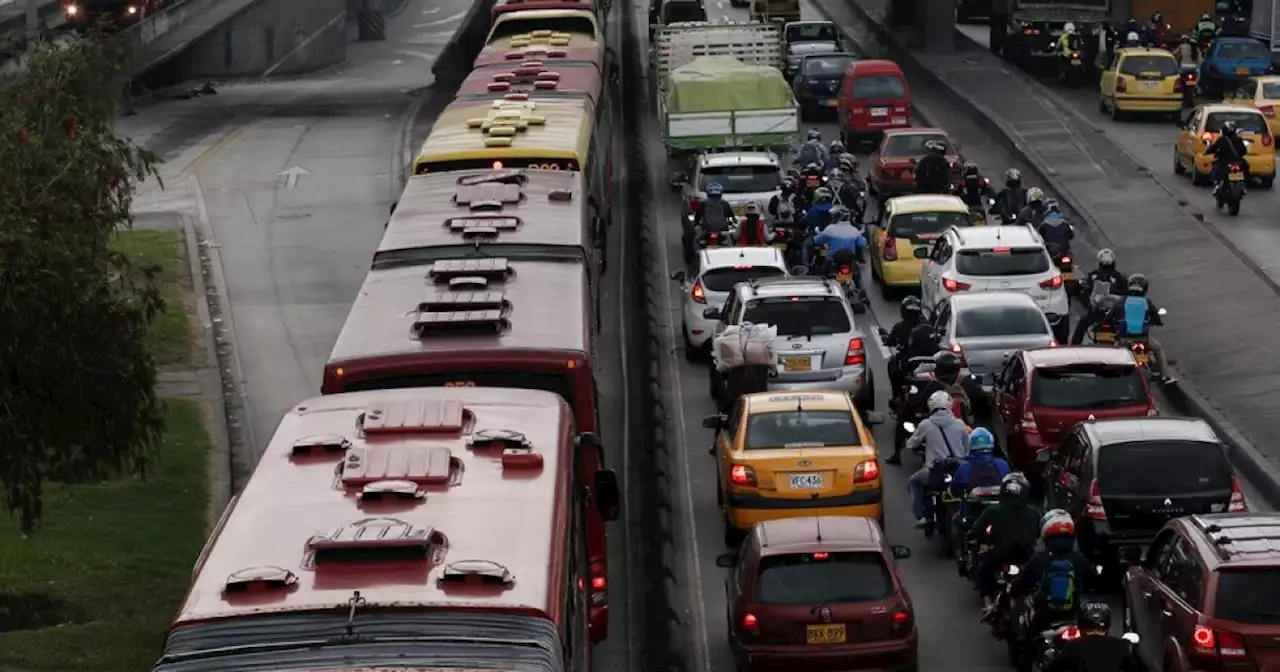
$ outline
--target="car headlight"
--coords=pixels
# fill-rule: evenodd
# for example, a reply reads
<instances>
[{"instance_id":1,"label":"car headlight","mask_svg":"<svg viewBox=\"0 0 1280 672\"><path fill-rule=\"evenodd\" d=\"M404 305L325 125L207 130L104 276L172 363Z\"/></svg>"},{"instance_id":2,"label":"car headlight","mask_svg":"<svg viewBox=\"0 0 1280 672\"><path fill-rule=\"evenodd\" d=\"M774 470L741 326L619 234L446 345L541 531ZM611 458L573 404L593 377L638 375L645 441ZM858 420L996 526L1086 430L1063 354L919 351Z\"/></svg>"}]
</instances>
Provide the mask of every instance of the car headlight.
<instances>
[{"instance_id":1,"label":"car headlight","mask_svg":"<svg viewBox=\"0 0 1280 672\"><path fill-rule=\"evenodd\" d=\"M135 15L138 13L138 9L136 6L130 5L126 10L129 15Z\"/></svg>"},{"instance_id":2,"label":"car headlight","mask_svg":"<svg viewBox=\"0 0 1280 672\"><path fill-rule=\"evenodd\" d=\"M64 7L64 13L69 17L74 17L80 14L80 7L75 4L69 4Z\"/></svg>"}]
</instances>

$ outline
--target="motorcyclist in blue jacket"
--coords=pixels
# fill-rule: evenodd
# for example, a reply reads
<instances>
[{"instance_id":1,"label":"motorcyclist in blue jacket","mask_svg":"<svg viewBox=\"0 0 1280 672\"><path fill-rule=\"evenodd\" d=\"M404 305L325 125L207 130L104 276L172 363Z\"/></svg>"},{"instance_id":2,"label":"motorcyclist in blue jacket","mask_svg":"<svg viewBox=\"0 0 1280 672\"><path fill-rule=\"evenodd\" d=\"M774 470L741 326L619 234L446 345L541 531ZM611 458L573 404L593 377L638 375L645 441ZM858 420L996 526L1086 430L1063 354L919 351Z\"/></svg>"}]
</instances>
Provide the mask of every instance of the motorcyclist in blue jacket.
<instances>
[{"instance_id":1,"label":"motorcyclist in blue jacket","mask_svg":"<svg viewBox=\"0 0 1280 672\"><path fill-rule=\"evenodd\" d=\"M1048 247L1056 245L1060 254L1068 254L1071 249L1071 242L1075 236L1071 226L1066 220L1056 200L1047 198L1045 202L1043 221L1037 226L1037 231Z\"/></svg>"},{"instance_id":2,"label":"motorcyclist in blue jacket","mask_svg":"<svg viewBox=\"0 0 1280 672\"><path fill-rule=\"evenodd\" d=\"M830 212L833 207L833 200L834 196L831 190L821 186L814 192L814 202L807 210L802 221L802 227L804 231L805 240L803 248L803 264L808 265L812 264L813 249L813 239L817 232L825 228L831 221Z\"/></svg>"},{"instance_id":3,"label":"motorcyclist in blue jacket","mask_svg":"<svg viewBox=\"0 0 1280 672\"><path fill-rule=\"evenodd\" d=\"M861 260L868 243L861 229L852 223L849 209L842 206L835 206L830 211L831 223L815 233L813 240L814 247L826 244L828 251L827 260L837 263L845 263L843 259L851 257ZM860 269L855 264L854 271L854 285L862 290Z\"/></svg>"}]
</instances>

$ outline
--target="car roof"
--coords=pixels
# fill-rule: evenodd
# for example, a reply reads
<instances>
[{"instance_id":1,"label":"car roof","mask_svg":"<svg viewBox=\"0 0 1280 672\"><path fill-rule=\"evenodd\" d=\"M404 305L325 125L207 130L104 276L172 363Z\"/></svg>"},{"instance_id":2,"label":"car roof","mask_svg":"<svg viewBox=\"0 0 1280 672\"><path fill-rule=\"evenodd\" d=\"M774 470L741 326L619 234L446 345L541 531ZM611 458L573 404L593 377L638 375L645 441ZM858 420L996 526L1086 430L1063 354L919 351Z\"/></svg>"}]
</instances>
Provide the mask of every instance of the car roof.
<instances>
[{"instance_id":1,"label":"car roof","mask_svg":"<svg viewBox=\"0 0 1280 672\"><path fill-rule=\"evenodd\" d=\"M785 277L758 278L743 282L738 284L735 289L744 293L749 293L755 297L772 297L801 294L806 295L826 294L840 296L835 290L830 280L811 276L789 276Z\"/></svg>"},{"instance_id":2,"label":"car roof","mask_svg":"<svg viewBox=\"0 0 1280 672\"><path fill-rule=\"evenodd\" d=\"M813 53L801 55L801 61L812 59L838 57L847 57L857 60L857 55L844 51L832 51L834 52Z\"/></svg>"},{"instance_id":3,"label":"car roof","mask_svg":"<svg viewBox=\"0 0 1280 672\"><path fill-rule=\"evenodd\" d=\"M699 164L703 167L718 167L740 165L756 166L763 165L780 166L780 161L776 154L766 151L732 151L726 152L705 153L699 156Z\"/></svg>"},{"instance_id":4,"label":"car roof","mask_svg":"<svg viewBox=\"0 0 1280 672\"><path fill-rule=\"evenodd\" d=\"M938 135L947 136L947 134L942 128L924 127L907 127L909 128L889 129L883 132L886 137L893 136L920 135ZM868 61L859 61L858 64L866 63Z\"/></svg>"},{"instance_id":5,"label":"car roof","mask_svg":"<svg viewBox=\"0 0 1280 672\"><path fill-rule=\"evenodd\" d=\"M902 74L901 68L896 62L880 59L858 60L853 66L855 74ZM940 133L941 129L925 129L912 128L908 129L897 129L908 131L918 131L923 130L930 131L935 130ZM897 133L897 130L890 130L886 133Z\"/></svg>"},{"instance_id":6,"label":"car roof","mask_svg":"<svg viewBox=\"0 0 1280 672\"><path fill-rule=\"evenodd\" d=\"M1136 366L1136 361L1128 348L1118 348L1107 346L1077 346L1029 349L1024 351L1024 355L1029 365L1034 368L1049 368L1083 363L1125 366L1123 365Z\"/></svg>"},{"instance_id":7,"label":"car roof","mask_svg":"<svg viewBox=\"0 0 1280 672\"><path fill-rule=\"evenodd\" d=\"M1200 106L1205 114L1224 113L1228 112L1235 113L1248 112L1262 116L1261 112L1255 108L1232 104L1215 103L1211 104L1205 104Z\"/></svg>"},{"instance_id":8,"label":"car roof","mask_svg":"<svg viewBox=\"0 0 1280 672\"><path fill-rule=\"evenodd\" d=\"M1280 83L1280 75L1264 75L1262 76L1253 77L1253 79L1257 80L1258 82L1270 84L1276 83Z\"/></svg>"},{"instance_id":9,"label":"car roof","mask_svg":"<svg viewBox=\"0 0 1280 672\"><path fill-rule=\"evenodd\" d=\"M1011 247L1043 247L1043 241L1037 233L1031 229L1029 225L951 227L947 232L954 232L960 243L960 248L973 248L1006 246Z\"/></svg>"},{"instance_id":10,"label":"car roof","mask_svg":"<svg viewBox=\"0 0 1280 672\"><path fill-rule=\"evenodd\" d=\"M779 390L779 391L755 393L744 395L745 408L748 414L755 412L764 413L793 410L800 408L804 410L821 411L836 410L851 411L852 407L848 395L842 392L816 390L791 392Z\"/></svg>"},{"instance_id":11,"label":"car roof","mask_svg":"<svg viewBox=\"0 0 1280 672\"><path fill-rule=\"evenodd\" d=\"M699 275L705 274L708 270L744 265L757 266L774 266L784 269L788 269L781 253L776 247L751 246L747 247L715 248L703 249Z\"/></svg>"},{"instance_id":12,"label":"car roof","mask_svg":"<svg viewBox=\"0 0 1280 672\"><path fill-rule=\"evenodd\" d=\"M1127 47L1117 50L1118 54L1124 56L1140 56L1144 55L1165 56L1170 58L1174 58L1172 53L1165 49L1142 47Z\"/></svg>"},{"instance_id":13,"label":"car roof","mask_svg":"<svg viewBox=\"0 0 1280 672\"><path fill-rule=\"evenodd\" d=\"M872 518L848 516L817 516L769 520L759 523L756 532L760 537L762 557L787 554L819 552L862 551L883 552L884 535Z\"/></svg>"},{"instance_id":14,"label":"car roof","mask_svg":"<svg viewBox=\"0 0 1280 672\"><path fill-rule=\"evenodd\" d=\"M1280 559L1280 512L1243 512L1235 513L1193 515L1179 522L1200 533L1200 541L1212 551L1206 558L1220 566L1275 566Z\"/></svg>"},{"instance_id":15,"label":"car roof","mask_svg":"<svg viewBox=\"0 0 1280 672\"><path fill-rule=\"evenodd\" d=\"M1025 292L1005 291L985 291L981 292L968 292L954 294L948 297L957 311L969 308L996 306L1007 306L1011 305L1031 307L1036 310L1040 310L1034 300Z\"/></svg>"},{"instance_id":16,"label":"car roof","mask_svg":"<svg viewBox=\"0 0 1280 672\"><path fill-rule=\"evenodd\" d=\"M1124 418L1087 420L1080 425L1088 435L1094 445L1102 446L1120 443L1151 441L1178 441L1201 442L1220 444L1219 439L1208 424L1203 420L1196 418L1176 417L1149 417L1147 418Z\"/></svg>"},{"instance_id":17,"label":"car roof","mask_svg":"<svg viewBox=\"0 0 1280 672\"><path fill-rule=\"evenodd\" d=\"M942 211L962 213L968 213L969 208L960 197L952 195L931 195L918 194L894 197L888 200L889 215Z\"/></svg>"}]
</instances>

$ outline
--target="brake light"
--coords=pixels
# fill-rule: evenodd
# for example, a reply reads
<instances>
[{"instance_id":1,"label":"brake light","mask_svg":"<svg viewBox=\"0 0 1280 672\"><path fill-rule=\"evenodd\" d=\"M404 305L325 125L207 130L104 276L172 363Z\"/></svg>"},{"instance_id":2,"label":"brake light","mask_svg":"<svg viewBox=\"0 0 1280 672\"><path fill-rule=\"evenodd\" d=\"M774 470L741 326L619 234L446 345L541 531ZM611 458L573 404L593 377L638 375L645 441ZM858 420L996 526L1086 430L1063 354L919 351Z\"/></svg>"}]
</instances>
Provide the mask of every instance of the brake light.
<instances>
[{"instance_id":1,"label":"brake light","mask_svg":"<svg viewBox=\"0 0 1280 672\"><path fill-rule=\"evenodd\" d=\"M1268 147L1272 146L1273 142L1273 136L1268 132L1264 132L1261 137L1262 145Z\"/></svg>"},{"instance_id":2,"label":"brake light","mask_svg":"<svg viewBox=\"0 0 1280 672\"><path fill-rule=\"evenodd\" d=\"M1233 475L1231 483L1231 493L1228 512L1244 512L1247 510L1245 500L1237 478Z\"/></svg>"},{"instance_id":3,"label":"brake light","mask_svg":"<svg viewBox=\"0 0 1280 672\"><path fill-rule=\"evenodd\" d=\"M972 285L971 284L959 282L951 278L943 278L942 285L945 290L952 293L971 289Z\"/></svg>"},{"instance_id":4,"label":"brake light","mask_svg":"<svg viewBox=\"0 0 1280 672\"><path fill-rule=\"evenodd\" d=\"M695 212L700 204L700 200L696 197L688 197L688 206L691 212Z\"/></svg>"},{"instance_id":5,"label":"brake light","mask_svg":"<svg viewBox=\"0 0 1280 672\"><path fill-rule=\"evenodd\" d=\"M880 469L876 460L869 460L858 463L855 468L854 479L854 483L872 482L878 478Z\"/></svg>"},{"instance_id":6,"label":"brake light","mask_svg":"<svg viewBox=\"0 0 1280 672\"><path fill-rule=\"evenodd\" d=\"M954 343L951 347L952 352L956 354L960 362L961 366L967 366L964 355L962 346L958 343Z\"/></svg>"},{"instance_id":7,"label":"brake light","mask_svg":"<svg viewBox=\"0 0 1280 672\"><path fill-rule=\"evenodd\" d=\"M851 265L844 264L839 267L839 274L844 275L848 275L852 273Z\"/></svg>"},{"instance_id":8,"label":"brake light","mask_svg":"<svg viewBox=\"0 0 1280 672\"><path fill-rule=\"evenodd\" d=\"M911 612L904 610L894 611L892 618L894 625L898 626L902 626L910 623L911 619Z\"/></svg>"},{"instance_id":9,"label":"brake light","mask_svg":"<svg viewBox=\"0 0 1280 672\"><path fill-rule=\"evenodd\" d=\"M1061 274L1055 274L1054 276L1047 280L1040 282L1039 286L1044 289L1057 289L1062 287L1063 283L1063 278Z\"/></svg>"},{"instance_id":10,"label":"brake light","mask_svg":"<svg viewBox=\"0 0 1280 672\"><path fill-rule=\"evenodd\" d=\"M1067 255L1061 258L1061 262L1063 265L1067 265L1071 264L1073 260L1071 256Z\"/></svg>"},{"instance_id":11,"label":"brake light","mask_svg":"<svg viewBox=\"0 0 1280 672\"><path fill-rule=\"evenodd\" d=\"M1274 106L1268 105L1257 106L1259 110L1267 118L1275 118Z\"/></svg>"},{"instance_id":12,"label":"brake light","mask_svg":"<svg viewBox=\"0 0 1280 672\"><path fill-rule=\"evenodd\" d=\"M1061 633L1060 638L1065 641L1072 641L1080 639L1081 635L1080 629L1074 625L1066 627Z\"/></svg>"},{"instance_id":13,"label":"brake light","mask_svg":"<svg viewBox=\"0 0 1280 672\"><path fill-rule=\"evenodd\" d=\"M1094 520L1105 521L1107 517L1100 494L1099 484L1097 479L1093 479L1090 486L1089 495L1086 504L1086 510L1089 516Z\"/></svg>"},{"instance_id":14,"label":"brake light","mask_svg":"<svg viewBox=\"0 0 1280 672\"><path fill-rule=\"evenodd\" d=\"M886 237L882 256L884 261L896 261L898 258L896 238L890 237Z\"/></svg>"},{"instance_id":15,"label":"brake light","mask_svg":"<svg viewBox=\"0 0 1280 672\"><path fill-rule=\"evenodd\" d=\"M753 487L757 485L757 479L753 468L745 465L733 465L731 468L731 482L735 485Z\"/></svg>"},{"instance_id":16,"label":"brake light","mask_svg":"<svg viewBox=\"0 0 1280 672\"><path fill-rule=\"evenodd\" d=\"M1244 658L1247 654L1243 637L1237 633L1220 629L1216 630L1203 625L1195 625L1192 636L1192 642L1195 653L1202 656L1218 656L1235 659Z\"/></svg>"},{"instance_id":17,"label":"brake light","mask_svg":"<svg viewBox=\"0 0 1280 672\"><path fill-rule=\"evenodd\" d=\"M704 304L706 303L705 292L703 284L699 278L694 284L691 290L691 297L693 301Z\"/></svg>"},{"instance_id":18,"label":"brake light","mask_svg":"<svg viewBox=\"0 0 1280 672\"><path fill-rule=\"evenodd\" d=\"M829 553L825 552L816 552L811 555L816 560L825 560L829 559Z\"/></svg>"},{"instance_id":19,"label":"brake light","mask_svg":"<svg viewBox=\"0 0 1280 672\"><path fill-rule=\"evenodd\" d=\"M844 366L850 366L864 364L866 360L865 355L865 351L863 339L859 337L850 339L847 350Z\"/></svg>"},{"instance_id":20,"label":"brake light","mask_svg":"<svg viewBox=\"0 0 1280 672\"><path fill-rule=\"evenodd\" d=\"M1123 76L1116 79L1116 93L1127 93L1127 85L1126 80Z\"/></svg>"},{"instance_id":21,"label":"brake light","mask_svg":"<svg viewBox=\"0 0 1280 672\"><path fill-rule=\"evenodd\" d=\"M1197 653L1211 655L1216 654L1216 637L1212 629L1202 625L1196 625L1193 630L1192 641L1194 648Z\"/></svg>"},{"instance_id":22,"label":"brake light","mask_svg":"<svg viewBox=\"0 0 1280 672\"><path fill-rule=\"evenodd\" d=\"M1221 630L1216 630L1216 636L1218 647L1218 654L1225 658L1244 658L1246 655L1245 643L1242 636L1234 632Z\"/></svg>"},{"instance_id":23,"label":"brake light","mask_svg":"<svg viewBox=\"0 0 1280 672\"><path fill-rule=\"evenodd\" d=\"M1180 93L1184 92L1184 85L1183 81L1180 77L1179 79L1175 80L1173 89L1175 93Z\"/></svg>"},{"instance_id":24,"label":"brake light","mask_svg":"<svg viewBox=\"0 0 1280 672\"><path fill-rule=\"evenodd\" d=\"M758 631L758 618L753 614L748 612L743 615L742 624L743 629L754 633L754 632Z\"/></svg>"},{"instance_id":25,"label":"brake light","mask_svg":"<svg viewBox=\"0 0 1280 672\"><path fill-rule=\"evenodd\" d=\"M1020 421L1020 430L1025 433L1038 434L1038 425L1033 413L1029 410L1025 410Z\"/></svg>"}]
</instances>

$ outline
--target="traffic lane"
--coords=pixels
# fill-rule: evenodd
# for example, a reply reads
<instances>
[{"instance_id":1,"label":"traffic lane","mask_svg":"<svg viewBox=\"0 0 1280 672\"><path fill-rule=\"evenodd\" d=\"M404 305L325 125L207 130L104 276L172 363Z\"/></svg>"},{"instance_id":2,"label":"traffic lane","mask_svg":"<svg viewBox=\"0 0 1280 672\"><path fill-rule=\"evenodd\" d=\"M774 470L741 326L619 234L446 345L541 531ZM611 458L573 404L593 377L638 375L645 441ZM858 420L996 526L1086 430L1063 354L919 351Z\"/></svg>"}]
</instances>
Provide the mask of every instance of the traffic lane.
<instances>
[{"instance_id":1,"label":"traffic lane","mask_svg":"<svg viewBox=\"0 0 1280 672\"><path fill-rule=\"evenodd\" d=\"M1178 126L1161 118L1134 118L1116 122L1097 112L1098 94L1096 87L1067 88L1052 84L1048 78L1037 78L1045 96L1062 101L1064 107L1076 113L1090 124L1104 132L1141 165L1149 169L1160 182L1210 223L1237 248L1275 280L1280 280L1280 234L1280 221L1270 214L1280 209L1280 191L1253 186L1249 189L1239 216L1232 216L1216 208L1210 187L1194 187L1188 177L1174 174L1172 166ZM958 30L985 47L989 42L986 27L960 26Z\"/></svg>"}]
</instances>

